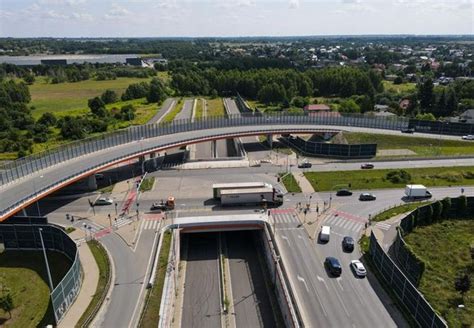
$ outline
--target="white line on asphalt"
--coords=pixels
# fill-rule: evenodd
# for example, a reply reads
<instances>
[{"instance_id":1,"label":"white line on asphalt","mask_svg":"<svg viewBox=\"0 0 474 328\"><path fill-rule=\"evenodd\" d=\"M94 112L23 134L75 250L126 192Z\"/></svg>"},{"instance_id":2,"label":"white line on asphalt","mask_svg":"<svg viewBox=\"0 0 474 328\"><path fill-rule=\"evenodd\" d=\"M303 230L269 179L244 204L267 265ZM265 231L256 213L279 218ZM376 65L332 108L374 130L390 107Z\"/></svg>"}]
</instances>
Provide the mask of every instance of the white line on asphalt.
<instances>
[{"instance_id":1,"label":"white line on asphalt","mask_svg":"<svg viewBox=\"0 0 474 328\"><path fill-rule=\"evenodd\" d=\"M303 283L307 291L308 293L309 291L309 289L305 280L305 279L298 275L297 274L297 279Z\"/></svg>"},{"instance_id":2,"label":"white line on asphalt","mask_svg":"<svg viewBox=\"0 0 474 328\"><path fill-rule=\"evenodd\" d=\"M304 239L303 238L302 236L298 234L298 238L300 239Z\"/></svg>"},{"instance_id":3,"label":"white line on asphalt","mask_svg":"<svg viewBox=\"0 0 474 328\"><path fill-rule=\"evenodd\" d=\"M285 241L289 244L287 245L290 245L290 242L287 236L283 235L280 237L285 240L287 240Z\"/></svg>"},{"instance_id":4,"label":"white line on asphalt","mask_svg":"<svg viewBox=\"0 0 474 328\"><path fill-rule=\"evenodd\" d=\"M151 250L149 259L145 273L143 278L143 282L138 299L131 318L130 322L128 326L130 328L135 327L138 325L134 321L135 316L140 306L141 308L141 303L142 295L144 290L147 285L146 280L150 266L152 262L154 251L157 246L156 244L157 238L159 235L159 233L155 233L155 234ZM138 243L134 246L136 247Z\"/></svg>"},{"instance_id":5,"label":"white line on asphalt","mask_svg":"<svg viewBox=\"0 0 474 328\"><path fill-rule=\"evenodd\" d=\"M319 281L324 283L324 279L318 275L317 274L317 278Z\"/></svg>"},{"instance_id":6,"label":"white line on asphalt","mask_svg":"<svg viewBox=\"0 0 474 328\"><path fill-rule=\"evenodd\" d=\"M336 280L338 283L342 291L344 291L344 289L341 283L342 278L341 277L337 277L339 278L336 278Z\"/></svg>"}]
</instances>

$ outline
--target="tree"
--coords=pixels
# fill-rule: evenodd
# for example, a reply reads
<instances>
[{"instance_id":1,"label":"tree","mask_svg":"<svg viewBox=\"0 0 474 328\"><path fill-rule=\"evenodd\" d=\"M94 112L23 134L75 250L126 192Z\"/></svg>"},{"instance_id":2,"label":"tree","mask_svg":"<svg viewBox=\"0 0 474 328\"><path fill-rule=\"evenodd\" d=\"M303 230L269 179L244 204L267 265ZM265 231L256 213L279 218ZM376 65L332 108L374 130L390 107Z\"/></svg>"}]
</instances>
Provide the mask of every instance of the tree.
<instances>
[{"instance_id":1,"label":"tree","mask_svg":"<svg viewBox=\"0 0 474 328\"><path fill-rule=\"evenodd\" d=\"M348 113L358 113L360 112L360 108L358 104L352 99L348 99L343 101L340 103L339 111L341 112Z\"/></svg>"},{"instance_id":2,"label":"tree","mask_svg":"<svg viewBox=\"0 0 474 328\"><path fill-rule=\"evenodd\" d=\"M398 76L394 79L393 84L395 85L399 85L403 83L403 81L402 77Z\"/></svg>"},{"instance_id":3,"label":"tree","mask_svg":"<svg viewBox=\"0 0 474 328\"><path fill-rule=\"evenodd\" d=\"M141 98L146 97L149 91L149 84L145 82L141 82L141 83L130 84L127 88L123 95L122 94L121 98L123 101Z\"/></svg>"},{"instance_id":4,"label":"tree","mask_svg":"<svg viewBox=\"0 0 474 328\"><path fill-rule=\"evenodd\" d=\"M423 83L418 86L418 97L420 100L420 105L422 109L428 110L432 107L434 95L433 91L434 85L433 87L433 82L431 78L427 78Z\"/></svg>"},{"instance_id":5,"label":"tree","mask_svg":"<svg viewBox=\"0 0 474 328\"><path fill-rule=\"evenodd\" d=\"M457 208L457 215L458 217L462 217L466 214L467 204L467 197L463 195L458 197Z\"/></svg>"},{"instance_id":6,"label":"tree","mask_svg":"<svg viewBox=\"0 0 474 328\"><path fill-rule=\"evenodd\" d=\"M470 290L471 286L471 277L466 273L462 273L462 274L458 276L455 280L454 286L456 291L460 293L462 298L464 298L464 295Z\"/></svg>"},{"instance_id":7,"label":"tree","mask_svg":"<svg viewBox=\"0 0 474 328\"><path fill-rule=\"evenodd\" d=\"M105 108L105 104L103 100L99 97L94 97L96 98L89 99L88 102L88 106L90 109L93 115L97 116L98 117L105 117L107 116L107 112Z\"/></svg>"},{"instance_id":8,"label":"tree","mask_svg":"<svg viewBox=\"0 0 474 328\"><path fill-rule=\"evenodd\" d=\"M83 139L86 135L86 130L83 121L79 119L74 117L66 116L60 123L60 128L61 134L64 139L70 139L74 140Z\"/></svg>"},{"instance_id":9,"label":"tree","mask_svg":"<svg viewBox=\"0 0 474 328\"><path fill-rule=\"evenodd\" d=\"M158 103L162 101L166 98L166 91L165 87L161 81L157 78L153 78L150 84L149 90L147 96L147 101L151 103L153 102L157 102Z\"/></svg>"},{"instance_id":10,"label":"tree","mask_svg":"<svg viewBox=\"0 0 474 328\"><path fill-rule=\"evenodd\" d=\"M46 126L54 126L57 122L57 120L53 113L47 112L45 114L44 112L40 118L39 118L37 122L38 124L42 124Z\"/></svg>"},{"instance_id":11,"label":"tree","mask_svg":"<svg viewBox=\"0 0 474 328\"><path fill-rule=\"evenodd\" d=\"M436 221L441 219L443 210L443 205L441 201L437 201L432 205L433 207L433 221Z\"/></svg>"},{"instance_id":12,"label":"tree","mask_svg":"<svg viewBox=\"0 0 474 328\"><path fill-rule=\"evenodd\" d=\"M33 74L29 73L25 75L23 79L24 79L25 82L29 85L33 84L35 81L35 76Z\"/></svg>"},{"instance_id":13,"label":"tree","mask_svg":"<svg viewBox=\"0 0 474 328\"><path fill-rule=\"evenodd\" d=\"M129 104L122 107L121 106L120 114L122 119L125 120L130 121L134 119L135 117L135 110L133 106L134 105Z\"/></svg>"},{"instance_id":14,"label":"tree","mask_svg":"<svg viewBox=\"0 0 474 328\"><path fill-rule=\"evenodd\" d=\"M449 88L447 93L446 96L446 103L445 107L446 107L445 113L447 116L452 114L453 112L457 111L458 107L458 101L455 90L453 88Z\"/></svg>"},{"instance_id":15,"label":"tree","mask_svg":"<svg viewBox=\"0 0 474 328\"><path fill-rule=\"evenodd\" d=\"M447 197L445 197L442 201L442 206L443 204L442 210L442 214L441 214L443 219L447 219L449 214L449 212L451 208L451 198Z\"/></svg>"},{"instance_id":16,"label":"tree","mask_svg":"<svg viewBox=\"0 0 474 328\"><path fill-rule=\"evenodd\" d=\"M4 312L8 312L9 314L10 320L11 318L11 312L14 308L14 304L13 299L10 293L7 293L7 294L1 297L0 298L0 307Z\"/></svg>"},{"instance_id":17,"label":"tree","mask_svg":"<svg viewBox=\"0 0 474 328\"><path fill-rule=\"evenodd\" d=\"M431 113L418 113L415 118L419 120L432 121L436 121L436 120L435 116Z\"/></svg>"},{"instance_id":18,"label":"tree","mask_svg":"<svg viewBox=\"0 0 474 328\"><path fill-rule=\"evenodd\" d=\"M101 95L101 100L105 103L103 104L108 104L116 102L118 99L118 97L115 91L108 89Z\"/></svg>"}]
</instances>

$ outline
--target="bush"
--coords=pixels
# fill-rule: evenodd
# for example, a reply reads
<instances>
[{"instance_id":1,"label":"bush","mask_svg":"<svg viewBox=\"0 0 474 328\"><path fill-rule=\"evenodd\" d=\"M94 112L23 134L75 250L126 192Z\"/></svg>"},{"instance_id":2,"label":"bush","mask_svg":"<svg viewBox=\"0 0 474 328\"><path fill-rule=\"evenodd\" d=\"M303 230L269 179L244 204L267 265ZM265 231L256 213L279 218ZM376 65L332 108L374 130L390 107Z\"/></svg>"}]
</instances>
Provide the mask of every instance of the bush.
<instances>
[{"instance_id":1,"label":"bush","mask_svg":"<svg viewBox=\"0 0 474 328\"><path fill-rule=\"evenodd\" d=\"M449 214L449 212L451 208L451 198L447 197L442 200L442 211L441 215L443 219L447 219Z\"/></svg>"},{"instance_id":2,"label":"bush","mask_svg":"<svg viewBox=\"0 0 474 328\"><path fill-rule=\"evenodd\" d=\"M458 197L457 210L457 215L458 217L462 217L466 214L467 206L467 197L463 195Z\"/></svg>"},{"instance_id":3,"label":"bush","mask_svg":"<svg viewBox=\"0 0 474 328\"><path fill-rule=\"evenodd\" d=\"M407 171L403 170L393 170L395 171L391 171L386 174L386 179L395 184L411 182L411 176Z\"/></svg>"},{"instance_id":4,"label":"bush","mask_svg":"<svg viewBox=\"0 0 474 328\"><path fill-rule=\"evenodd\" d=\"M437 201L432 205L433 209L433 221L436 221L441 219L443 210L443 205L441 201Z\"/></svg>"},{"instance_id":5,"label":"bush","mask_svg":"<svg viewBox=\"0 0 474 328\"><path fill-rule=\"evenodd\" d=\"M101 96L101 100L106 104L110 104L116 102L118 99L118 97L115 91L107 89Z\"/></svg>"}]
</instances>

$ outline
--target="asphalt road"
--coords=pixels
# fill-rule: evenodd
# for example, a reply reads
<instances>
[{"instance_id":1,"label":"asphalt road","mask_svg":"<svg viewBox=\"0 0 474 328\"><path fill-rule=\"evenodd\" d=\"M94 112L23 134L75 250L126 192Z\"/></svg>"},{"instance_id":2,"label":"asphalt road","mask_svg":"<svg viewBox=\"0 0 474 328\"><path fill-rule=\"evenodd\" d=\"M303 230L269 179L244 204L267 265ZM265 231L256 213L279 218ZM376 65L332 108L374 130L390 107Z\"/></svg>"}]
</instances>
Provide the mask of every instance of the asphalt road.
<instances>
[{"instance_id":1,"label":"asphalt road","mask_svg":"<svg viewBox=\"0 0 474 328\"><path fill-rule=\"evenodd\" d=\"M184 292L184 300L181 323L182 327L210 327L221 328L221 322L220 298L219 279L218 256L218 233L200 233L198 234L187 234L185 238L188 238L187 252L186 277Z\"/></svg>"},{"instance_id":2,"label":"asphalt road","mask_svg":"<svg viewBox=\"0 0 474 328\"><path fill-rule=\"evenodd\" d=\"M161 107L155 115L146 123L151 124L159 123L166 115L176 104L176 99L172 98L167 98L164 102Z\"/></svg>"},{"instance_id":3,"label":"asphalt road","mask_svg":"<svg viewBox=\"0 0 474 328\"><path fill-rule=\"evenodd\" d=\"M256 254L259 250L255 248L254 232L250 231L238 231L225 233L231 278L232 293L234 308L230 311L235 314L236 327L240 328L255 327L276 327L276 324L266 286L265 285L265 279L270 281L270 277L264 276L261 265L267 265L264 263L260 263Z\"/></svg>"},{"instance_id":4,"label":"asphalt road","mask_svg":"<svg viewBox=\"0 0 474 328\"><path fill-rule=\"evenodd\" d=\"M193 109L194 99L185 99L184 102L182 109L175 117L174 119L175 121L178 120L191 119Z\"/></svg>"}]
</instances>

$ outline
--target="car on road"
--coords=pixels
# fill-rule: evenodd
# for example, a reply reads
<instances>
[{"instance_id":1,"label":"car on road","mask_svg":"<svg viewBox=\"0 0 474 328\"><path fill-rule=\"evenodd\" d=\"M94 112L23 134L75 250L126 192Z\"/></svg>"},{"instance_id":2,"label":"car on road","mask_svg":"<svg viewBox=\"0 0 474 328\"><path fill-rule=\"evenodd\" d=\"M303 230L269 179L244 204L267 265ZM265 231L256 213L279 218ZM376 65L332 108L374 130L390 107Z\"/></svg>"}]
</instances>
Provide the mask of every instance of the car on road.
<instances>
[{"instance_id":1,"label":"car on road","mask_svg":"<svg viewBox=\"0 0 474 328\"><path fill-rule=\"evenodd\" d=\"M401 131L403 133L413 134L415 131L415 129L413 128L402 128Z\"/></svg>"},{"instance_id":2,"label":"car on road","mask_svg":"<svg viewBox=\"0 0 474 328\"><path fill-rule=\"evenodd\" d=\"M336 192L336 196L351 196L353 194L350 190L346 189L340 189Z\"/></svg>"},{"instance_id":3,"label":"car on road","mask_svg":"<svg viewBox=\"0 0 474 328\"><path fill-rule=\"evenodd\" d=\"M354 249L354 245L355 243L353 238L349 236L345 236L343 239L342 244L343 250L347 252L352 252Z\"/></svg>"},{"instance_id":4,"label":"car on road","mask_svg":"<svg viewBox=\"0 0 474 328\"><path fill-rule=\"evenodd\" d=\"M308 162L303 162L299 164L298 167L299 168L311 168L312 166L312 164Z\"/></svg>"},{"instance_id":5,"label":"car on road","mask_svg":"<svg viewBox=\"0 0 474 328\"><path fill-rule=\"evenodd\" d=\"M99 197L95 202L94 205L98 206L107 205L112 205L114 202L114 200L110 198L103 197Z\"/></svg>"},{"instance_id":6,"label":"car on road","mask_svg":"<svg viewBox=\"0 0 474 328\"><path fill-rule=\"evenodd\" d=\"M350 265L355 274L359 277L365 277L367 274L367 272L363 264L358 260L352 260Z\"/></svg>"},{"instance_id":7,"label":"car on road","mask_svg":"<svg viewBox=\"0 0 474 328\"><path fill-rule=\"evenodd\" d=\"M339 277L342 273L342 267L338 259L334 257L326 257L324 264L328 271L329 271L331 275Z\"/></svg>"},{"instance_id":8,"label":"car on road","mask_svg":"<svg viewBox=\"0 0 474 328\"><path fill-rule=\"evenodd\" d=\"M374 168L374 164L370 163L365 163L361 165L361 169L372 169Z\"/></svg>"},{"instance_id":9,"label":"car on road","mask_svg":"<svg viewBox=\"0 0 474 328\"><path fill-rule=\"evenodd\" d=\"M474 140L474 135L466 135L461 137L463 138L461 139L466 140Z\"/></svg>"},{"instance_id":10,"label":"car on road","mask_svg":"<svg viewBox=\"0 0 474 328\"><path fill-rule=\"evenodd\" d=\"M376 200L376 196L374 194L368 193L362 193L361 195L360 193L359 200L362 201L371 201Z\"/></svg>"}]
</instances>

